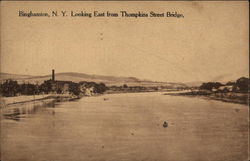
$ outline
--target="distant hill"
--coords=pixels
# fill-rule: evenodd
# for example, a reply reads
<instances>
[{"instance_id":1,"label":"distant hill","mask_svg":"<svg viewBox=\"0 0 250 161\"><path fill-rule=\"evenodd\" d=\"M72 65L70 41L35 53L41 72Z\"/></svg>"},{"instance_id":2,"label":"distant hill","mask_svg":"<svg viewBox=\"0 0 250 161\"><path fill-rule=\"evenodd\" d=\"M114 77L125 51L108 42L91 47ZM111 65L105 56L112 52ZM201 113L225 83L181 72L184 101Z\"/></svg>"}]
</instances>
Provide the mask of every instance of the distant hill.
<instances>
[{"instance_id":1,"label":"distant hill","mask_svg":"<svg viewBox=\"0 0 250 161\"><path fill-rule=\"evenodd\" d=\"M126 84L129 86L160 86L179 87L186 87L186 85L182 83L177 83L161 82L157 82L146 80L141 80L135 77L122 77L110 76L96 75L92 75L88 74L71 72L66 72L68 73L56 73L55 76L56 80L60 80L77 82L84 81L101 83L101 82L106 84L106 85L110 86L114 85L119 86ZM44 82L44 80L48 80L51 79L51 75L36 76L24 75L13 74L5 73L0 73L0 78L2 81L8 79L13 79L18 81L19 83L28 82L36 84L36 83L40 84Z\"/></svg>"},{"instance_id":2,"label":"distant hill","mask_svg":"<svg viewBox=\"0 0 250 161\"><path fill-rule=\"evenodd\" d=\"M190 87L198 87L202 85L202 83L205 83L202 81L194 81L192 82L185 82L186 85Z\"/></svg>"},{"instance_id":3,"label":"distant hill","mask_svg":"<svg viewBox=\"0 0 250 161\"><path fill-rule=\"evenodd\" d=\"M238 78L239 80L240 76L236 77L234 78L236 79L234 79L231 78L227 80L223 79L214 79L210 81L200 81L186 82L184 83L189 87L198 87L202 85L203 83L212 82L219 82L223 84L225 84L229 82L235 82ZM245 77L247 77L246 75Z\"/></svg>"},{"instance_id":4,"label":"distant hill","mask_svg":"<svg viewBox=\"0 0 250 161\"><path fill-rule=\"evenodd\" d=\"M4 73L0 73L0 78L1 80L10 79L22 79L32 77L29 75L24 75L14 74Z\"/></svg>"}]
</instances>

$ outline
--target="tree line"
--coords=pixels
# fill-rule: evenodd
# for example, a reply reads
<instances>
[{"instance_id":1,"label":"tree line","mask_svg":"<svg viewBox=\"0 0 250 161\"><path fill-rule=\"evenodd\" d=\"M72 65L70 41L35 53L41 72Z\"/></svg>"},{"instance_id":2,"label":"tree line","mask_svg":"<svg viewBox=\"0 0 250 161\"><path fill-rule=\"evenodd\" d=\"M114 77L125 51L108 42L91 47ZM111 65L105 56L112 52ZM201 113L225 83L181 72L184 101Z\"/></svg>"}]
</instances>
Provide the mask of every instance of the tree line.
<instances>
[{"instance_id":1,"label":"tree line","mask_svg":"<svg viewBox=\"0 0 250 161\"><path fill-rule=\"evenodd\" d=\"M244 93L249 92L249 78L243 77L242 77L238 79L234 82L230 82L232 81L225 83L227 84L223 84L219 82L211 82L203 83L199 88L203 90L208 90L212 91L212 89L217 89L221 87L222 86L232 86L232 91L235 92L240 92Z\"/></svg>"},{"instance_id":2,"label":"tree line","mask_svg":"<svg viewBox=\"0 0 250 161\"><path fill-rule=\"evenodd\" d=\"M47 94L53 92L61 94L63 90L64 89L60 88L53 89L53 84L52 80L46 80L41 84L40 85L38 84L24 83L20 84L15 80L9 79L10 80L6 80L0 84L0 92L1 96L8 97L10 97L20 95L28 95L43 94L41 93ZM104 83L88 82L84 81L77 83L70 81L65 81L68 85L68 92L73 94L76 95L80 95L81 91L82 92L80 87L83 86L87 88L89 88L93 87L93 92L96 93L102 93L106 91L107 89L106 85Z\"/></svg>"}]
</instances>

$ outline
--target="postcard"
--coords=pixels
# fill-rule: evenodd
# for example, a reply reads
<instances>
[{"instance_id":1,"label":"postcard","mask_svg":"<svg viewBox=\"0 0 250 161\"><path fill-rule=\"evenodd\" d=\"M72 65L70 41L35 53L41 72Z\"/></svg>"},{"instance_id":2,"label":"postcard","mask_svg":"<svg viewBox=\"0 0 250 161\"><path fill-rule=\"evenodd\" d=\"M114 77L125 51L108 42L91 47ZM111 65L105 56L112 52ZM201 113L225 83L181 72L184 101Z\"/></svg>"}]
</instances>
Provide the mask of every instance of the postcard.
<instances>
[{"instance_id":1,"label":"postcard","mask_svg":"<svg viewBox=\"0 0 250 161\"><path fill-rule=\"evenodd\" d=\"M0 66L1 126L0 161L6 161L249 161L249 155L249 1L97 1L28 1L20 1L1 1L1 41Z\"/></svg>"}]
</instances>

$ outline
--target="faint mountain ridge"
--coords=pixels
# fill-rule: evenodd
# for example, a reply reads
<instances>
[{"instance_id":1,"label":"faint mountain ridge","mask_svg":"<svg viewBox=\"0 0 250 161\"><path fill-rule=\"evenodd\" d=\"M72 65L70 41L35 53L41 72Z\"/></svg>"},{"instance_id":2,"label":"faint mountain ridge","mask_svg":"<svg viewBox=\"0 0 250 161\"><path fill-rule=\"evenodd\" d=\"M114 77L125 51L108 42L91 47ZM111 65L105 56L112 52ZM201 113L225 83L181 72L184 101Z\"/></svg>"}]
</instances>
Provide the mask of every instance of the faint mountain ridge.
<instances>
[{"instance_id":1,"label":"faint mountain ridge","mask_svg":"<svg viewBox=\"0 0 250 161\"><path fill-rule=\"evenodd\" d=\"M62 73L57 73L55 74L56 80L60 80L77 82L84 81L101 83L101 82L106 84L109 86L116 85L120 86L121 85L126 84L130 86L165 86L178 87L182 87L187 86L183 83L163 82L158 82L147 80L142 80L135 77L125 77L115 76L95 75L87 74L83 73L71 72L66 72ZM14 79L21 83L23 82L36 83L40 84L44 82L43 81L51 79L51 75L34 76L28 75L22 75L5 73L1 73L1 75L0 79L3 80L10 79Z\"/></svg>"},{"instance_id":2,"label":"faint mountain ridge","mask_svg":"<svg viewBox=\"0 0 250 161\"><path fill-rule=\"evenodd\" d=\"M9 79L13 79L28 78L32 76L30 75L23 75L17 74L3 73L4 72L0 73L0 79L2 80Z\"/></svg>"}]
</instances>

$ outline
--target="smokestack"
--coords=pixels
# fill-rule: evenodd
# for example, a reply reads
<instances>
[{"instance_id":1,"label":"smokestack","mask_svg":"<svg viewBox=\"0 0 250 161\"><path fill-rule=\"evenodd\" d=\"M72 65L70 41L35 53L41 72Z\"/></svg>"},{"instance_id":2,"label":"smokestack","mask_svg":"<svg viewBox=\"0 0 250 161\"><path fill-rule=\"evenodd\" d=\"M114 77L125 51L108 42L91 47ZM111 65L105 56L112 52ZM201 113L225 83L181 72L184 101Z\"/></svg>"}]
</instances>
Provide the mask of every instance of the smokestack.
<instances>
[{"instance_id":1,"label":"smokestack","mask_svg":"<svg viewBox=\"0 0 250 161\"><path fill-rule=\"evenodd\" d=\"M55 79L55 70L53 68L52 73L52 80L54 83Z\"/></svg>"}]
</instances>

